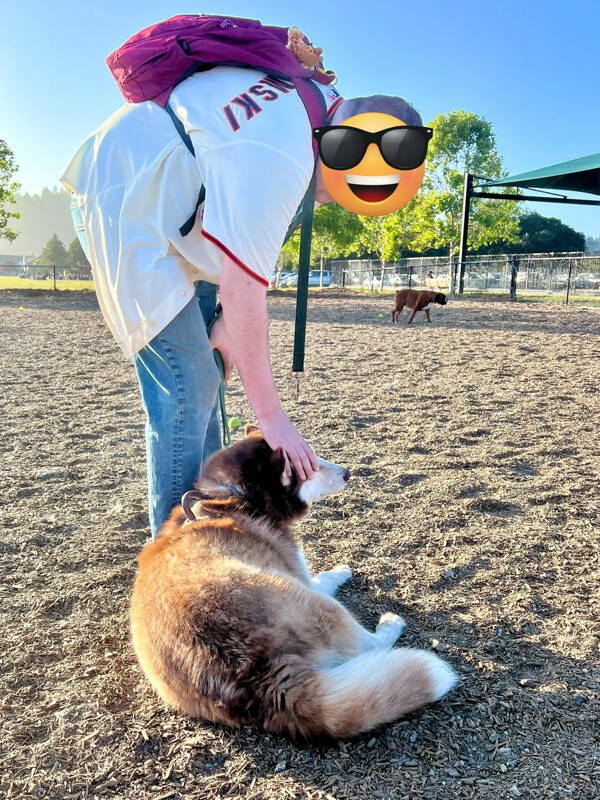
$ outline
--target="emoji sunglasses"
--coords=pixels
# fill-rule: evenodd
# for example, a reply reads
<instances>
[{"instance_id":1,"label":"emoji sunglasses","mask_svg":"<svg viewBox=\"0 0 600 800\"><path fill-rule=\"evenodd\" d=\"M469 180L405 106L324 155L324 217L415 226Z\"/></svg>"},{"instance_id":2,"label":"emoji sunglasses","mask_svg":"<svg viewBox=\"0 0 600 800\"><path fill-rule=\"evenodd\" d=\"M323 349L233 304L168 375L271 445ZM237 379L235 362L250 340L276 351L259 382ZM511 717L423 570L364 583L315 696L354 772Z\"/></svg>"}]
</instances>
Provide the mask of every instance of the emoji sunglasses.
<instances>
[{"instance_id":1,"label":"emoji sunglasses","mask_svg":"<svg viewBox=\"0 0 600 800\"><path fill-rule=\"evenodd\" d=\"M428 143L433 134L433 129L427 127L402 125L374 132L346 126L332 126L312 129L318 143L320 156L323 164L331 169L346 170L357 166L363 159L369 144L376 143L383 158L388 165L396 169L405 170L415 169L423 163L427 154Z\"/></svg>"}]
</instances>

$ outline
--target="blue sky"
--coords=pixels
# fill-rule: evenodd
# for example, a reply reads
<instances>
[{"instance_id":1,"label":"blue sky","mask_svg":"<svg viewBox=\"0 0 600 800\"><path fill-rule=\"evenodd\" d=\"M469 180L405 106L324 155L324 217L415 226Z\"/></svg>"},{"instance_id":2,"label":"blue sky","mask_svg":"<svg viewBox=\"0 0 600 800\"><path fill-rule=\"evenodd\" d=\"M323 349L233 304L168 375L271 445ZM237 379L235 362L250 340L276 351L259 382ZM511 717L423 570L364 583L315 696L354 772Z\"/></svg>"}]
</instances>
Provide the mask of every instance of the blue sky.
<instances>
[{"instance_id":1,"label":"blue sky","mask_svg":"<svg viewBox=\"0 0 600 800\"><path fill-rule=\"evenodd\" d=\"M351 2L305 0L292 6L271 0L212 2L199 9L166 0L160 3L155 0L21 0L3 8L0 59L0 134L16 154L23 191L38 192L44 185L52 186L79 143L121 104L121 97L105 64L105 57L138 29L174 14L203 12L255 17L270 24L299 26L324 51L326 64L340 75L339 87L345 96L382 92L401 95L412 101L427 122L440 113L462 108L477 113L491 121L506 170L516 173L600 151L600 59L598 43L600 0L430 0L426 2L372 0L361 5ZM600 208L538 204L534 209L559 218L587 234L600 235Z\"/></svg>"}]
</instances>

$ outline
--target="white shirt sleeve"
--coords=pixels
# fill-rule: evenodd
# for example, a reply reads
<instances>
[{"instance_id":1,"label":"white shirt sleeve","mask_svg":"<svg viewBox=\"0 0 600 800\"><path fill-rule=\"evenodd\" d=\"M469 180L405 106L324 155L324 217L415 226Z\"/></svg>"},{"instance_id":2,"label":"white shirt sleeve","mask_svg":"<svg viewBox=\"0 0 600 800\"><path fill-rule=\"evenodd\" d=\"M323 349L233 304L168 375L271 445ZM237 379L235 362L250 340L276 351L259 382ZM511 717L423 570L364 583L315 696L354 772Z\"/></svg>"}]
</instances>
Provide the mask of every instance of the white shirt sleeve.
<instances>
[{"instance_id":1,"label":"white shirt sleeve","mask_svg":"<svg viewBox=\"0 0 600 800\"><path fill-rule=\"evenodd\" d=\"M301 202L311 177L307 166L273 146L256 142L240 141L205 150L200 158L206 193L202 221L202 235L231 258L240 268L264 285L268 285L289 225Z\"/></svg>"}]
</instances>

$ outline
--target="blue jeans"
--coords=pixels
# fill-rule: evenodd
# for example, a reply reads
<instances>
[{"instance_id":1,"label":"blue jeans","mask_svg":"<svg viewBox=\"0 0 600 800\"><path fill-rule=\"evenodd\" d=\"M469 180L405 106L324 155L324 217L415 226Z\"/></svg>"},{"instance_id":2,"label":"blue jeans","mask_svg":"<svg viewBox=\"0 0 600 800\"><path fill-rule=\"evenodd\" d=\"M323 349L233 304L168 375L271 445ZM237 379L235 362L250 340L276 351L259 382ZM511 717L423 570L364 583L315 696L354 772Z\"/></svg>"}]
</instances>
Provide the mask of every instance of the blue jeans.
<instances>
[{"instance_id":1,"label":"blue jeans","mask_svg":"<svg viewBox=\"0 0 600 800\"><path fill-rule=\"evenodd\" d=\"M167 327L134 357L134 363L146 416L146 442L150 527L154 538L174 507L179 504L183 493L190 489L204 461L222 447L218 413L218 392L220 377L205 328L213 317L216 305L216 285L200 281L195 283L195 296ZM79 208L73 199L71 207L76 233L89 260L89 252Z\"/></svg>"},{"instance_id":2,"label":"blue jeans","mask_svg":"<svg viewBox=\"0 0 600 800\"><path fill-rule=\"evenodd\" d=\"M220 379L205 326L212 320L216 305L216 285L200 281L195 284L195 296L170 324L135 356L134 363L146 414L146 440L150 527L154 538L175 505L179 504L183 493L190 489L204 461L222 447L218 413L218 391Z\"/></svg>"}]
</instances>

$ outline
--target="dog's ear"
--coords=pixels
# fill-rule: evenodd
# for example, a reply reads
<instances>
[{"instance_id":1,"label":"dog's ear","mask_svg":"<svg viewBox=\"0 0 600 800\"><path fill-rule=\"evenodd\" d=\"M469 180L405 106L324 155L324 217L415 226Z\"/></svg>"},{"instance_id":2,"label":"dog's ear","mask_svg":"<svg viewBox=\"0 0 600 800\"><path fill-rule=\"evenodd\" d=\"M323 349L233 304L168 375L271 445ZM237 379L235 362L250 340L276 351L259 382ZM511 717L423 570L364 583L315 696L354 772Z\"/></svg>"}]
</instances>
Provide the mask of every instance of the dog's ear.
<instances>
[{"instance_id":1,"label":"dog's ear","mask_svg":"<svg viewBox=\"0 0 600 800\"><path fill-rule=\"evenodd\" d=\"M282 448L278 448L271 454L271 462L275 467L280 476L282 485L286 487L290 485L291 481L291 476L286 471L286 460L284 452Z\"/></svg>"},{"instance_id":2,"label":"dog's ear","mask_svg":"<svg viewBox=\"0 0 600 800\"><path fill-rule=\"evenodd\" d=\"M260 435L261 433L257 425L247 424L244 427L244 433L246 437L253 435Z\"/></svg>"}]
</instances>

